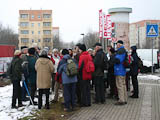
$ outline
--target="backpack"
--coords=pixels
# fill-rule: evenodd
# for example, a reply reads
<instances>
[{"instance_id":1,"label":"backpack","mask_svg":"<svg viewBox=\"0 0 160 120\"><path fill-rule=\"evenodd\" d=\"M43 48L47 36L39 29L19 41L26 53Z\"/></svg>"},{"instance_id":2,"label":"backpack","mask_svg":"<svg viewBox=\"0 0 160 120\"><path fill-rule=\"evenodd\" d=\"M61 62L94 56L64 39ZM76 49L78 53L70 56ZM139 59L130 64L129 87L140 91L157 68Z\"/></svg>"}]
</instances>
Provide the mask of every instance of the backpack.
<instances>
[{"instance_id":1,"label":"backpack","mask_svg":"<svg viewBox=\"0 0 160 120\"><path fill-rule=\"evenodd\" d=\"M28 77L29 75L28 60L28 56L27 59L27 61L23 61L22 66L22 70L24 74L25 77Z\"/></svg>"},{"instance_id":2,"label":"backpack","mask_svg":"<svg viewBox=\"0 0 160 120\"><path fill-rule=\"evenodd\" d=\"M139 69L143 68L143 62L139 56L138 58L138 67Z\"/></svg>"},{"instance_id":3,"label":"backpack","mask_svg":"<svg viewBox=\"0 0 160 120\"><path fill-rule=\"evenodd\" d=\"M86 65L85 68L86 72L89 73L93 73L95 71L95 67L93 61L91 60L89 60Z\"/></svg>"},{"instance_id":4,"label":"backpack","mask_svg":"<svg viewBox=\"0 0 160 120\"><path fill-rule=\"evenodd\" d=\"M78 74L78 70L76 64L73 60L74 59L68 59L67 62L66 72L67 76L72 77Z\"/></svg>"},{"instance_id":5,"label":"backpack","mask_svg":"<svg viewBox=\"0 0 160 120\"><path fill-rule=\"evenodd\" d=\"M125 60L123 62L123 66L126 68L130 68L130 65L127 52L126 53Z\"/></svg>"}]
</instances>

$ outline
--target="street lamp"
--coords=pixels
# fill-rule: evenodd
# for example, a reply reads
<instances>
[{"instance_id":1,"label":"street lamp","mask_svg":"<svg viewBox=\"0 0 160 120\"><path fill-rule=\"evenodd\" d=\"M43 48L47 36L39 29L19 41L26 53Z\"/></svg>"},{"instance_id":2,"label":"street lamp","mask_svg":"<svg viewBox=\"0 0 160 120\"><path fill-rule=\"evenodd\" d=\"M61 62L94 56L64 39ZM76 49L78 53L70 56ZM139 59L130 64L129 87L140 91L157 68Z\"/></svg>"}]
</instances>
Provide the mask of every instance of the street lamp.
<instances>
[{"instance_id":1,"label":"street lamp","mask_svg":"<svg viewBox=\"0 0 160 120\"><path fill-rule=\"evenodd\" d=\"M81 33L83 34L79 34L83 36L83 44L84 42L84 33Z\"/></svg>"}]
</instances>

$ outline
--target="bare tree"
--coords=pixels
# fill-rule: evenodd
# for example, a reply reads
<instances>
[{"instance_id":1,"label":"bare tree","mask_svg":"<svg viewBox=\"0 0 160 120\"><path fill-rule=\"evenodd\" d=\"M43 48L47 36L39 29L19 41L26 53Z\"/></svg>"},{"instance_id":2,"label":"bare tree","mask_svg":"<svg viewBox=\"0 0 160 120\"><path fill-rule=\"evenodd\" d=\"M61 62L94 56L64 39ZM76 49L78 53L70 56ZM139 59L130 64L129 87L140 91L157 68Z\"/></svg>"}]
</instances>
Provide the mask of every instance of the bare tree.
<instances>
[{"instance_id":1,"label":"bare tree","mask_svg":"<svg viewBox=\"0 0 160 120\"><path fill-rule=\"evenodd\" d=\"M18 47L18 34L15 34L13 30L11 28L10 29L8 25L8 27L3 27L2 23L1 25L0 23L0 44L12 45L16 45L14 46Z\"/></svg>"}]
</instances>

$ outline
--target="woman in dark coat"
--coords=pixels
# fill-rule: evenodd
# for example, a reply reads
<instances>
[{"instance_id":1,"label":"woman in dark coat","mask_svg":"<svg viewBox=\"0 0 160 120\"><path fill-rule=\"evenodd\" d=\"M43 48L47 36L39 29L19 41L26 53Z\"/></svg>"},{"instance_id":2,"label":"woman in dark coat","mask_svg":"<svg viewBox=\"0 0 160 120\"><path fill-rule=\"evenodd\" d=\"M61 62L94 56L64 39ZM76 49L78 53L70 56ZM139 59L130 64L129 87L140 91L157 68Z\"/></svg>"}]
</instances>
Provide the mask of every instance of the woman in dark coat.
<instances>
[{"instance_id":1,"label":"woman in dark coat","mask_svg":"<svg viewBox=\"0 0 160 120\"><path fill-rule=\"evenodd\" d=\"M136 46L132 46L131 49L132 50L131 57L131 62L132 60L131 64L131 68L129 69L131 69L130 73L132 81L133 87L133 91L134 91L132 96L129 97L134 98L138 98L139 96L139 90L137 77L138 75L138 58L137 51L136 53L137 47Z\"/></svg>"}]
</instances>

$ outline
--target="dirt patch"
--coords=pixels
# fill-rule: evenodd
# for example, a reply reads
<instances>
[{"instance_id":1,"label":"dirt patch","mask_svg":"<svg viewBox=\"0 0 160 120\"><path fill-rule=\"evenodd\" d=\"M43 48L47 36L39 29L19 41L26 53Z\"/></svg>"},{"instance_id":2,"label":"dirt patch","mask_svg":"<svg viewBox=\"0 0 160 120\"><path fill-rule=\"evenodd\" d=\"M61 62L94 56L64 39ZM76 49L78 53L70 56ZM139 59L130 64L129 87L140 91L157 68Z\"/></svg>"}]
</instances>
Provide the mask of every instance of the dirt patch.
<instances>
[{"instance_id":1,"label":"dirt patch","mask_svg":"<svg viewBox=\"0 0 160 120\"><path fill-rule=\"evenodd\" d=\"M10 79L4 78L0 78L0 87L3 87L7 85L10 85L11 83Z\"/></svg>"}]
</instances>

